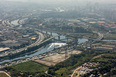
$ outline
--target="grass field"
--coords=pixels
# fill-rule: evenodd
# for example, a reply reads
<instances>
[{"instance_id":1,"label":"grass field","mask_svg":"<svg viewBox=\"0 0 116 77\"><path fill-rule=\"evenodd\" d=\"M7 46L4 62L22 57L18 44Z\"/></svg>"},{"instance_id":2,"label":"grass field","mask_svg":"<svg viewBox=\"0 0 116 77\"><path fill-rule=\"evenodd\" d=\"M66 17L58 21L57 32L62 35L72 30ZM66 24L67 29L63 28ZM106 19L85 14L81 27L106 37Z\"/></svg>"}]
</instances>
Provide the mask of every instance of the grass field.
<instances>
[{"instance_id":1,"label":"grass field","mask_svg":"<svg viewBox=\"0 0 116 77\"><path fill-rule=\"evenodd\" d=\"M40 72L44 71L48 69L48 67L34 62L32 61L28 61L30 62L26 62L22 63L12 66L12 68L18 71L27 72Z\"/></svg>"}]
</instances>

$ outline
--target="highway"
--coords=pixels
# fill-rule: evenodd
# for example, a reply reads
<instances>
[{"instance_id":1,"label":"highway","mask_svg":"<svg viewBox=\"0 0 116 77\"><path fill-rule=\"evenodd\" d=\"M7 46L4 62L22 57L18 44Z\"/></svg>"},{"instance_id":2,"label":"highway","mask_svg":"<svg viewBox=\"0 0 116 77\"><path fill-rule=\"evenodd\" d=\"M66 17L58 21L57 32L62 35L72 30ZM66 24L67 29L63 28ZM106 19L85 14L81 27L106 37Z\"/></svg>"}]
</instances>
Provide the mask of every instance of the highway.
<instances>
[{"instance_id":1,"label":"highway","mask_svg":"<svg viewBox=\"0 0 116 77\"><path fill-rule=\"evenodd\" d=\"M93 41L99 41L103 39L103 34L102 34L99 32L94 31L93 33L97 33L98 34L98 38Z\"/></svg>"},{"instance_id":2,"label":"highway","mask_svg":"<svg viewBox=\"0 0 116 77\"><path fill-rule=\"evenodd\" d=\"M37 41L34 43L30 45L23 48L18 49L14 51L6 52L2 54L0 54L0 57L6 56L10 54L13 54L21 52L28 49L30 47L36 46L40 44L41 44L44 39L44 35L42 33L38 32L36 32L39 36Z\"/></svg>"}]
</instances>

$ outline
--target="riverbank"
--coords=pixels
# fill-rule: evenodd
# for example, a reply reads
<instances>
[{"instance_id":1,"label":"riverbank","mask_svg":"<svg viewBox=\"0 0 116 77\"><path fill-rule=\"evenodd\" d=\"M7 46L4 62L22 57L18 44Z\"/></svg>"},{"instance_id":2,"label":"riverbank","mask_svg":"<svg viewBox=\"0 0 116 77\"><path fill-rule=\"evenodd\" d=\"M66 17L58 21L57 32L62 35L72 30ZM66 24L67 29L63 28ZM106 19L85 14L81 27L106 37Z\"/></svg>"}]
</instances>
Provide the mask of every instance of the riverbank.
<instances>
[{"instance_id":1,"label":"riverbank","mask_svg":"<svg viewBox=\"0 0 116 77\"><path fill-rule=\"evenodd\" d=\"M47 45L51 43L51 41L47 40L49 41L46 41L37 46L31 47L26 50L23 51L15 54L2 57L1 58L1 62L0 63L8 62L19 59L30 57L33 57L31 56L27 56L30 55L35 53L33 52L37 52L37 50L42 48L42 47ZM37 53L36 55L38 55ZM35 55L33 55L33 56L34 56Z\"/></svg>"}]
</instances>

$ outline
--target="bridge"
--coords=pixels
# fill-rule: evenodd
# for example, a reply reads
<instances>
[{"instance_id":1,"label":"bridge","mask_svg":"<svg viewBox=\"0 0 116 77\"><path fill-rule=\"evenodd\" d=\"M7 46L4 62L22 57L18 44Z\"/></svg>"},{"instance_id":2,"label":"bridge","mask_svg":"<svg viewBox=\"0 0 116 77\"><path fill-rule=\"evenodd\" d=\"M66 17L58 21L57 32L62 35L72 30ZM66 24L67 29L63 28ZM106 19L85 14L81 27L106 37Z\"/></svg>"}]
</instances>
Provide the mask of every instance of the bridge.
<instances>
[{"instance_id":1,"label":"bridge","mask_svg":"<svg viewBox=\"0 0 116 77\"><path fill-rule=\"evenodd\" d=\"M68 40L68 38L66 38L63 34L51 32L39 30L40 32L44 34L45 33L46 34L50 34L48 35L52 36L54 41L59 41L66 42L63 40ZM61 37L64 36L64 38Z\"/></svg>"},{"instance_id":2,"label":"bridge","mask_svg":"<svg viewBox=\"0 0 116 77\"><path fill-rule=\"evenodd\" d=\"M104 36L103 35L102 33L94 31L93 33L94 33L98 34L98 38L93 41L94 42L102 40Z\"/></svg>"}]
</instances>

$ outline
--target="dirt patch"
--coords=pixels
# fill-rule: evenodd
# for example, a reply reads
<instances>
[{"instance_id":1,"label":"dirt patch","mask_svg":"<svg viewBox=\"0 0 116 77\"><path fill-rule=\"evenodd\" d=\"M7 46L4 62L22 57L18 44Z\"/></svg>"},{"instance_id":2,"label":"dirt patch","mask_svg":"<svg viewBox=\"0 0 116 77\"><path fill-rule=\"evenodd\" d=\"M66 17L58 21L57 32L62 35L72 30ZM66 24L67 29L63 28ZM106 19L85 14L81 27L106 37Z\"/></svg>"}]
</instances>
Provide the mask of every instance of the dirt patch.
<instances>
[{"instance_id":1,"label":"dirt patch","mask_svg":"<svg viewBox=\"0 0 116 77\"><path fill-rule=\"evenodd\" d=\"M0 77L11 77L9 74L3 71L0 71Z\"/></svg>"},{"instance_id":2,"label":"dirt patch","mask_svg":"<svg viewBox=\"0 0 116 77\"><path fill-rule=\"evenodd\" d=\"M63 52L59 54L57 53L50 56L48 56L40 60L33 60L36 62L49 66L53 65L53 66L59 63L60 62L61 62L67 59L73 54L80 54L81 52L82 51L72 50L74 51L67 52Z\"/></svg>"}]
</instances>

